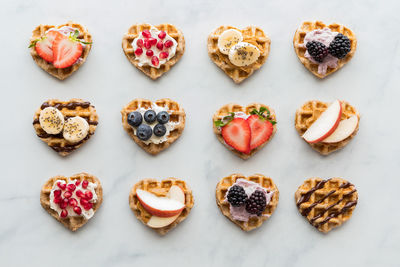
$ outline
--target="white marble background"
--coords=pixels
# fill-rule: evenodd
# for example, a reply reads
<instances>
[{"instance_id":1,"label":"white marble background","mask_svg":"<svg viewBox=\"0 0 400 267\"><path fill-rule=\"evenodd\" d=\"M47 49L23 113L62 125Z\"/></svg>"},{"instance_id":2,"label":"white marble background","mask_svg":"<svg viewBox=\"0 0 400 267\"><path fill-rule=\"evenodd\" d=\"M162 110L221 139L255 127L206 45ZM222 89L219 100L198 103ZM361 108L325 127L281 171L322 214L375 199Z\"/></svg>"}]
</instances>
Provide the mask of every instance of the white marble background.
<instances>
[{"instance_id":1,"label":"white marble background","mask_svg":"<svg viewBox=\"0 0 400 267\"><path fill-rule=\"evenodd\" d=\"M0 23L2 30L0 77L1 82L0 151L1 172L0 185L0 266L399 266L400 235L399 224L399 132L400 34L399 2L374 0L298 1L261 0L253 1L214 0L194 1L101 1L1 0ZM82 148L66 158L61 158L37 138L31 124L34 111L48 98L70 99L74 96L88 100L95 105L101 119L96 134ZM215 204L214 189L219 179L234 172L249 174L258 172L271 176L280 190L280 202L274 215L258 230L248 233L243 232L222 215ZM362 115L359 134L346 148L327 157L320 156L300 139L293 125L295 110L308 99L333 100L337 98L345 99L357 107ZM136 145L122 129L119 112L122 106L137 96L154 99L169 97L181 103L187 112L187 126L181 138L167 150L155 157L149 156ZM143 178L161 178L171 176L187 179L194 192L195 206L187 219L165 237L160 237L137 220L128 206L128 193L135 182ZM259 100L275 108L278 118L278 132L269 144L251 159L244 162L222 146L212 133L211 116L218 107L229 102L246 103ZM297 59L292 46L292 36L301 21L315 19L343 23L352 29L358 37L358 49L352 61L337 73L324 80L315 79ZM70 19L86 25L93 37L94 45L86 63L78 72L63 82L54 79L35 65L27 48L32 29L40 23L60 24ZM264 66L241 85L236 85L207 58L206 39L210 31L222 24L241 26L252 24L261 26L272 40L270 57ZM82 171L93 173L101 179L104 189L104 203L92 220L76 233L72 233L47 214L39 204L40 187L50 177L58 174L69 175ZM180 62L166 75L154 82L133 67L126 59L121 48L121 38L130 25L137 22L163 23L169 22L177 25L185 33L186 51ZM294 192L304 179L312 176L345 178L357 185L360 200L352 218L340 228L325 235L318 232L299 214L294 204Z\"/></svg>"}]
</instances>

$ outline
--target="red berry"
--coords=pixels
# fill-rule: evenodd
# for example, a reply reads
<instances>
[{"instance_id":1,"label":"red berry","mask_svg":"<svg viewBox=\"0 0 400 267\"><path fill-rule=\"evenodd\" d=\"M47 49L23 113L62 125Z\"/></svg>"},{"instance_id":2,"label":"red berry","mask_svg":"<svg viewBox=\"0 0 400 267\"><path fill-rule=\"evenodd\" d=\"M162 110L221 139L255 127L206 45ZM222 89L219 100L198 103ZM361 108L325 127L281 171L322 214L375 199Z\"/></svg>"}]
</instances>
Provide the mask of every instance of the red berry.
<instances>
[{"instance_id":1,"label":"red berry","mask_svg":"<svg viewBox=\"0 0 400 267\"><path fill-rule=\"evenodd\" d=\"M140 56L143 52L143 49L139 47L134 51L136 52L134 52L136 56Z\"/></svg>"},{"instance_id":2,"label":"red berry","mask_svg":"<svg viewBox=\"0 0 400 267\"><path fill-rule=\"evenodd\" d=\"M83 206L88 204L89 203L88 200L87 200L83 198L80 199L80 204Z\"/></svg>"},{"instance_id":3,"label":"red berry","mask_svg":"<svg viewBox=\"0 0 400 267\"><path fill-rule=\"evenodd\" d=\"M74 184L68 184L67 186L67 190L71 192L75 191L76 187Z\"/></svg>"},{"instance_id":4,"label":"red berry","mask_svg":"<svg viewBox=\"0 0 400 267\"><path fill-rule=\"evenodd\" d=\"M158 36L160 39L164 39L166 36L166 32L165 31L161 31L158 35Z\"/></svg>"},{"instance_id":5,"label":"red berry","mask_svg":"<svg viewBox=\"0 0 400 267\"><path fill-rule=\"evenodd\" d=\"M59 35L54 41L52 47L54 59L53 64L54 67L59 69L66 68L71 66L79 59L83 52L83 48L81 43L73 38L69 38L63 35Z\"/></svg>"},{"instance_id":6,"label":"red berry","mask_svg":"<svg viewBox=\"0 0 400 267\"><path fill-rule=\"evenodd\" d=\"M64 218L68 216L68 211L64 209L63 209L60 214L60 217Z\"/></svg>"},{"instance_id":7,"label":"red berry","mask_svg":"<svg viewBox=\"0 0 400 267\"><path fill-rule=\"evenodd\" d=\"M81 208L79 206L75 206L73 209L73 210L76 214L80 215L82 212Z\"/></svg>"},{"instance_id":8,"label":"red berry","mask_svg":"<svg viewBox=\"0 0 400 267\"><path fill-rule=\"evenodd\" d=\"M159 61L158 57L154 56L151 58L151 62L154 66L158 66L159 65Z\"/></svg>"},{"instance_id":9,"label":"red berry","mask_svg":"<svg viewBox=\"0 0 400 267\"><path fill-rule=\"evenodd\" d=\"M60 202L59 205L61 209L65 209L68 205L68 199L66 203L64 200Z\"/></svg>"},{"instance_id":10,"label":"red berry","mask_svg":"<svg viewBox=\"0 0 400 267\"><path fill-rule=\"evenodd\" d=\"M70 198L68 204L73 207L78 205L78 203L76 199L74 198Z\"/></svg>"},{"instance_id":11,"label":"red berry","mask_svg":"<svg viewBox=\"0 0 400 267\"><path fill-rule=\"evenodd\" d=\"M235 149L240 152L247 154L249 154L251 150L250 149L251 131L250 127L248 123L245 119L241 118L235 118L226 125L222 127L221 132L223 138L226 143L227 144Z\"/></svg>"},{"instance_id":12,"label":"red berry","mask_svg":"<svg viewBox=\"0 0 400 267\"><path fill-rule=\"evenodd\" d=\"M150 57L154 55L152 54L154 54L152 50L147 50L146 53L147 56Z\"/></svg>"},{"instance_id":13,"label":"red berry","mask_svg":"<svg viewBox=\"0 0 400 267\"><path fill-rule=\"evenodd\" d=\"M151 34L149 30L144 30L142 33L143 37L148 38L152 37L151 36Z\"/></svg>"},{"instance_id":14,"label":"red berry","mask_svg":"<svg viewBox=\"0 0 400 267\"><path fill-rule=\"evenodd\" d=\"M151 44L147 38L144 42L144 46L146 49L150 49L151 48Z\"/></svg>"},{"instance_id":15,"label":"red berry","mask_svg":"<svg viewBox=\"0 0 400 267\"><path fill-rule=\"evenodd\" d=\"M66 188L66 184L64 183L58 182L57 185L61 190L65 190Z\"/></svg>"},{"instance_id":16,"label":"red berry","mask_svg":"<svg viewBox=\"0 0 400 267\"><path fill-rule=\"evenodd\" d=\"M248 121L251 131L251 136L250 149L254 149L268 141L273 132L273 126L271 122L267 120L264 120L260 119L258 115L251 115L251 116L247 118L247 123Z\"/></svg>"},{"instance_id":17,"label":"red berry","mask_svg":"<svg viewBox=\"0 0 400 267\"><path fill-rule=\"evenodd\" d=\"M85 197L88 201L89 200L93 198L93 195L91 191L86 191L85 193Z\"/></svg>"},{"instance_id":18,"label":"red berry","mask_svg":"<svg viewBox=\"0 0 400 267\"><path fill-rule=\"evenodd\" d=\"M165 47L168 48L172 46L173 44L174 43L170 40L167 40L164 44Z\"/></svg>"},{"instance_id":19,"label":"red berry","mask_svg":"<svg viewBox=\"0 0 400 267\"><path fill-rule=\"evenodd\" d=\"M139 47L143 47L144 43L142 39L138 39L136 43L137 46Z\"/></svg>"},{"instance_id":20,"label":"red berry","mask_svg":"<svg viewBox=\"0 0 400 267\"><path fill-rule=\"evenodd\" d=\"M86 189L89 183L87 180L84 180L82 183L82 188Z\"/></svg>"},{"instance_id":21,"label":"red berry","mask_svg":"<svg viewBox=\"0 0 400 267\"><path fill-rule=\"evenodd\" d=\"M81 182L80 180L76 180L75 185L78 186L82 183Z\"/></svg>"},{"instance_id":22,"label":"red berry","mask_svg":"<svg viewBox=\"0 0 400 267\"><path fill-rule=\"evenodd\" d=\"M162 50L164 45L163 46L163 42L161 41L159 41L156 46L159 50Z\"/></svg>"},{"instance_id":23,"label":"red berry","mask_svg":"<svg viewBox=\"0 0 400 267\"><path fill-rule=\"evenodd\" d=\"M84 209L86 210L90 210L93 206L93 204L89 202L85 205L83 205Z\"/></svg>"},{"instance_id":24,"label":"red berry","mask_svg":"<svg viewBox=\"0 0 400 267\"><path fill-rule=\"evenodd\" d=\"M68 199L69 198L73 195L72 194L70 191L66 191L66 193L65 191L63 195L64 197L64 198Z\"/></svg>"},{"instance_id":25,"label":"red berry","mask_svg":"<svg viewBox=\"0 0 400 267\"><path fill-rule=\"evenodd\" d=\"M55 190L54 193L55 198L57 198L61 196L62 191L60 190Z\"/></svg>"},{"instance_id":26,"label":"red berry","mask_svg":"<svg viewBox=\"0 0 400 267\"><path fill-rule=\"evenodd\" d=\"M161 52L159 55L160 59L164 59L168 58L169 54L168 52L164 51L165 52Z\"/></svg>"},{"instance_id":27,"label":"red berry","mask_svg":"<svg viewBox=\"0 0 400 267\"><path fill-rule=\"evenodd\" d=\"M54 198L53 202L56 204L60 204L62 200L61 198Z\"/></svg>"},{"instance_id":28,"label":"red berry","mask_svg":"<svg viewBox=\"0 0 400 267\"><path fill-rule=\"evenodd\" d=\"M75 193L77 197L81 198L84 197L84 193L80 190L77 190Z\"/></svg>"},{"instance_id":29,"label":"red berry","mask_svg":"<svg viewBox=\"0 0 400 267\"><path fill-rule=\"evenodd\" d=\"M157 39L153 38L149 38L148 41L150 42L151 46L156 45L157 41Z\"/></svg>"}]
</instances>

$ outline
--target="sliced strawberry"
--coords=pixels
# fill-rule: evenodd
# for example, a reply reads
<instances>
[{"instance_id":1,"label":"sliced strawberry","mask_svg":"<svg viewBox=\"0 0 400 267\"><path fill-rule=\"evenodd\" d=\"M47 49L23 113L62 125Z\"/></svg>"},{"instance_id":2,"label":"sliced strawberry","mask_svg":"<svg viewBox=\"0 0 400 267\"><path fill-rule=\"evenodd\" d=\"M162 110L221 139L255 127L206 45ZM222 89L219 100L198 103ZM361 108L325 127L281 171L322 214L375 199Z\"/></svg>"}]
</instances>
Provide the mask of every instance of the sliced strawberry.
<instances>
[{"instance_id":1,"label":"sliced strawberry","mask_svg":"<svg viewBox=\"0 0 400 267\"><path fill-rule=\"evenodd\" d=\"M42 58L48 62L53 62L53 55L52 44L47 38L43 38L43 39L37 41L35 45L35 49L38 55Z\"/></svg>"},{"instance_id":2,"label":"sliced strawberry","mask_svg":"<svg viewBox=\"0 0 400 267\"><path fill-rule=\"evenodd\" d=\"M251 137L250 148L251 150L267 142L272 134L273 130L273 126L271 122L267 120L263 120L257 115L251 115L251 116L247 118L247 121L251 130Z\"/></svg>"},{"instance_id":3,"label":"sliced strawberry","mask_svg":"<svg viewBox=\"0 0 400 267\"><path fill-rule=\"evenodd\" d=\"M54 60L53 64L55 68L65 68L70 66L74 64L79 58L82 54L83 49L81 43L68 37L62 35L56 37L53 44L53 48Z\"/></svg>"},{"instance_id":4,"label":"sliced strawberry","mask_svg":"<svg viewBox=\"0 0 400 267\"><path fill-rule=\"evenodd\" d=\"M55 30L50 30L52 31L47 32L46 36L49 41L53 44L54 40L59 36L61 36L63 35L59 32Z\"/></svg>"},{"instance_id":5,"label":"sliced strawberry","mask_svg":"<svg viewBox=\"0 0 400 267\"><path fill-rule=\"evenodd\" d=\"M250 154L250 147L251 133L250 128L248 123L245 119L241 118L234 118L231 122L226 125L222 127L221 132L223 138L226 143L227 144L232 147L238 151L246 154Z\"/></svg>"}]
</instances>

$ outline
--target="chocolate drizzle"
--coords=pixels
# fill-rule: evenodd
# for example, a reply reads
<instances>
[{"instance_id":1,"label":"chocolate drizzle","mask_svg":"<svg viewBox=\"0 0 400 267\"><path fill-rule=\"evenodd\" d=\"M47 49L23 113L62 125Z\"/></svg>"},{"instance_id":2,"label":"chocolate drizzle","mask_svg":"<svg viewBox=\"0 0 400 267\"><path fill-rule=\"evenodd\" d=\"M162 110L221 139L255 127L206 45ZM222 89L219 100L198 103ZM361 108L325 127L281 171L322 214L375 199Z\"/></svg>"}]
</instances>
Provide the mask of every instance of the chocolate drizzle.
<instances>
[{"instance_id":1,"label":"chocolate drizzle","mask_svg":"<svg viewBox=\"0 0 400 267\"><path fill-rule=\"evenodd\" d=\"M308 192L301 196L297 203L297 207L300 207L301 204L308 201L313 193L317 190L323 188L326 183L332 179L326 179L328 180L323 180L319 182L316 186L309 190Z\"/></svg>"},{"instance_id":2,"label":"chocolate drizzle","mask_svg":"<svg viewBox=\"0 0 400 267\"><path fill-rule=\"evenodd\" d=\"M76 107L89 108L90 106L90 102L70 102L66 104L60 103L58 103L53 106L54 107L60 110L63 108L66 108L72 110L78 108ZM44 102L41 107L42 111L45 108L52 106L47 102Z\"/></svg>"}]
</instances>

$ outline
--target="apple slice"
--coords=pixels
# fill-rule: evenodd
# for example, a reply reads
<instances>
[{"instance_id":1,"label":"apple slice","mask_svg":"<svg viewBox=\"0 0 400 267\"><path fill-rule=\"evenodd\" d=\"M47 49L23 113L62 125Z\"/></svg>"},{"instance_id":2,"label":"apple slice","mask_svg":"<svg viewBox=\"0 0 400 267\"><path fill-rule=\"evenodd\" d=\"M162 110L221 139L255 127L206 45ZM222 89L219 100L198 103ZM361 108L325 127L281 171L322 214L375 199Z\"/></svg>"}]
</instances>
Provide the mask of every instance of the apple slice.
<instances>
[{"instance_id":1,"label":"apple slice","mask_svg":"<svg viewBox=\"0 0 400 267\"><path fill-rule=\"evenodd\" d=\"M341 102L339 100L335 100L320 116L307 130L302 137L309 143L317 143L323 140L333 133L336 129L340 121L341 116L342 112Z\"/></svg>"},{"instance_id":2,"label":"apple slice","mask_svg":"<svg viewBox=\"0 0 400 267\"><path fill-rule=\"evenodd\" d=\"M358 117L357 115L353 115L348 119L341 121L335 131L329 136L325 139L324 138L323 142L328 143L334 143L339 142L345 139L351 135L356 129L358 124Z\"/></svg>"},{"instance_id":3,"label":"apple slice","mask_svg":"<svg viewBox=\"0 0 400 267\"><path fill-rule=\"evenodd\" d=\"M158 197L150 192L139 189L136 192L138 198L143 208L147 210L150 214L161 217L171 217L176 215L180 213L184 209L185 205L180 202L176 200L165 197Z\"/></svg>"},{"instance_id":4,"label":"apple slice","mask_svg":"<svg viewBox=\"0 0 400 267\"><path fill-rule=\"evenodd\" d=\"M180 203L185 204L185 194L183 190L180 186L174 185L173 184L167 194L167 198L173 199L179 201Z\"/></svg>"}]
</instances>

